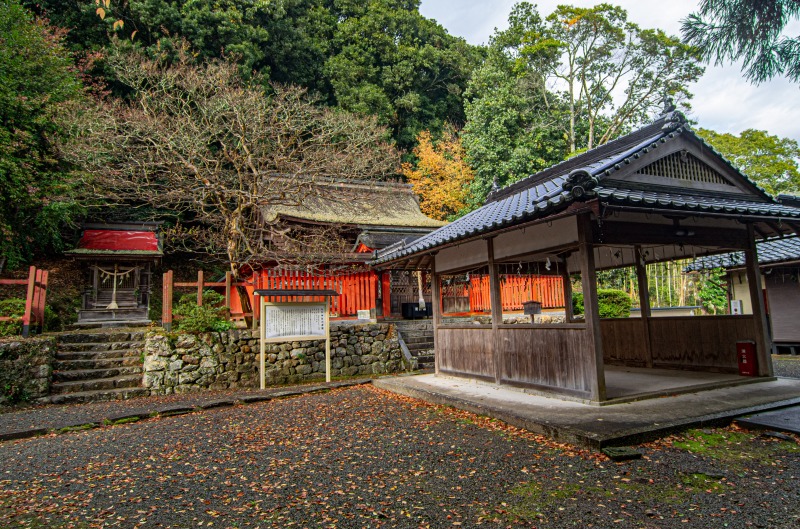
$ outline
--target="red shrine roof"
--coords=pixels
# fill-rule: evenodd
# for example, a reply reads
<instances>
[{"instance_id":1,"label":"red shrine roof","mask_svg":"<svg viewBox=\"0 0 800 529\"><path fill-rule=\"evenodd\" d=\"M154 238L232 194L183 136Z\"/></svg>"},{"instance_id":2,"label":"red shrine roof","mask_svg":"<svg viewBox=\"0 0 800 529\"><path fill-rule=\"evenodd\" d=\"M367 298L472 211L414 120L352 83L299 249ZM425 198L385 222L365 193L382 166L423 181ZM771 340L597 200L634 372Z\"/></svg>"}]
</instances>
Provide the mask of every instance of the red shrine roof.
<instances>
[{"instance_id":1,"label":"red shrine roof","mask_svg":"<svg viewBox=\"0 0 800 529\"><path fill-rule=\"evenodd\" d=\"M75 256L92 256L159 257L164 256L160 247L158 237L154 230L140 229L93 229L84 229L77 248L65 253Z\"/></svg>"}]
</instances>

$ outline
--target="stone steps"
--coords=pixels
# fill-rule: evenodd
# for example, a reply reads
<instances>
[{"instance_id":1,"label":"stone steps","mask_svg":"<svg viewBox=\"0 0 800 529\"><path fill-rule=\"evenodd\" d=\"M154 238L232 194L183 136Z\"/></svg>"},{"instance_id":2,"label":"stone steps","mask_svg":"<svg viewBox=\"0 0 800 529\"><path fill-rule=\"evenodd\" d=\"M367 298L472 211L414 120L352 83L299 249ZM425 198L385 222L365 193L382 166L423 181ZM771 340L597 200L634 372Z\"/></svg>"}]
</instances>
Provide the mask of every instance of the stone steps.
<instances>
[{"instance_id":1,"label":"stone steps","mask_svg":"<svg viewBox=\"0 0 800 529\"><path fill-rule=\"evenodd\" d=\"M141 366L142 362L140 354L125 356L117 356L105 358L84 358L56 360L54 363L54 370L58 371L77 370L106 369L123 366Z\"/></svg>"},{"instance_id":2,"label":"stone steps","mask_svg":"<svg viewBox=\"0 0 800 529\"><path fill-rule=\"evenodd\" d=\"M395 325L411 355L417 360L418 369L429 369L434 367L434 342L433 323L431 319L424 320L406 320L393 322Z\"/></svg>"},{"instance_id":3,"label":"stone steps","mask_svg":"<svg viewBox=\"0 0 800 529\"><path fill-rule=\"evenodd\" d=\"M106 378L91 379L70 381L54 383L51 387L51 394L57 394L72 393L90 391L106 390L141 387L142 378L142 374L130 374L128 375L114 376Z\"/></svg>"},{"instance_id":4,"label":"stone steps","mask_svg":"<svg viewBox=\"0 0 800 529\"><path fill-rule=\"evenodd\" d=\"M87 382L97 380L116 378L129 375L142 373L142 365L130 365L128 366L116 366L103 368L81 369L71 369L53 372L53 383L80 382Z\"/></svg>"},{"instance_id":5,"label":"stone steps","mask_svg":"<svg viewBox=\"0 0 800 529\"><path fill-rule=\"evenodd\" d=\"M57 336L57 348L51 390L51 402L57 403L88 402L94 400L111 400L149 394L149 391L142 387L142 375L143 369L141 356L144 346L145 330L113 328L65 332Z\"/></svg>"},{"instance_id":6,"label":"stone steps","mask_svg":"<svg viewBox=\"0 0 800 529\"><path fill-rule=\"evenodd\" d=\"M50 401L55 404L69 404L126 399L143 396L147 396L151 393L147 388L137 387L132 388L125 388L76 392L72 393L59 394L51 396Z\"/></svg>"}]
</instances>

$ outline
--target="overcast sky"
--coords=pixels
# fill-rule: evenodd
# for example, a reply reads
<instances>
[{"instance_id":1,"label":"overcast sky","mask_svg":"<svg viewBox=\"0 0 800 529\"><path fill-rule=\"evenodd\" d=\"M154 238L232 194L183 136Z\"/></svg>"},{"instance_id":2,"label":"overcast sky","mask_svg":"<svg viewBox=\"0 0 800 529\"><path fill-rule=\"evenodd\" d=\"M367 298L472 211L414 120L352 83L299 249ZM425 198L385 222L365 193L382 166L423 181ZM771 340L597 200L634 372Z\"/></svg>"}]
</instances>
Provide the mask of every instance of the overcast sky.
<instances>
[{"instance_id":1,"label":"overcast sky","mask_svg":"<svg viewBox=\"0 0 800 529\"><path fill-rule=\"evenodd\" d=\"M700 127L737 134L748 128L766 130L770 133L800 141L800 87L781 78L756 86L745 82L737 66L716 67L709 65L700 81L689 88L696 95L692 101L693 112L690 117L698 121ZM452 34L465 38L470 44L485 44L496 28L504 29L507 25L508 14L516 2L512 0L421 0L420 12L425 16L436 20ZM614 0L610 2L627 9L630 20L645 28L659 28L672 35L680 35L680 20L696 8L697 0ZM597 1L542 0L536 3L542 16L550 14L559 3L589 7L601 2ZM800 33L800 23L795 22L786 29L792 34Z\"/></svg>"}]
</instances>

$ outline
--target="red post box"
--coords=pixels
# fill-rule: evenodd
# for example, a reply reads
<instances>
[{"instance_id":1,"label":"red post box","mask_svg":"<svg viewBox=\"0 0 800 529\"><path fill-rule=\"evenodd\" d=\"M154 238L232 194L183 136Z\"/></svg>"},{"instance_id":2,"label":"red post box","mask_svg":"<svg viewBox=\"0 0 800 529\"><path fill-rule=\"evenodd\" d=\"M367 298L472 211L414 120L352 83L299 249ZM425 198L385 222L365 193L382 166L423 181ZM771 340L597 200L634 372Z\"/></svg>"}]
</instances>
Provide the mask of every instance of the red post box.
<instances>
[{"instance_id":1,"label":"red post box","mask_svg":"<svg viewBox=\"0 0 800 529\"><path fill-rule=\"evenodd\" d=\"M757 361L755 343L750 341L744 342L737 342L737 355L739 374L743 376L757 376L758 372L757 365Z\"/></svg>"}]
</instances>

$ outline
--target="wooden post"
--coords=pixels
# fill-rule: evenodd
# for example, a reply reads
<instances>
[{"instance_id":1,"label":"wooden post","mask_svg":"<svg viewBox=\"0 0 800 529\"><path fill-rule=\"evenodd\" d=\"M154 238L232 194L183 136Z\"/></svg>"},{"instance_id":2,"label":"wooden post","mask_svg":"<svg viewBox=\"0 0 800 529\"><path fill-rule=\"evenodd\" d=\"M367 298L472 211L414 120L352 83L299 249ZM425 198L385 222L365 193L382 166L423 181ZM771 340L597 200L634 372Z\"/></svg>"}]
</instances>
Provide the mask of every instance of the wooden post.
<instances>
[{"instance_id":1,"label":"wooden post","mask_svg":"<svg viewBox=\"0 0 800 529\"><path fill-rule=\"evenodd\" d=\"M381 285L382 303L383 317L386 318L390 317L391 313L391 272L387 271L383 271L381 274Z\"/></svg>"},{"instance_id":2,"label":"wooden post","mask_svg":"<svg viewBox=\"0 0 800 529\"><path fill-rule=\"evenodd\" d=\"M572 323L574 319L572 300L572 290L571 277L568 268L566 257L564 260L564 269L562 272L562 285L564 301L565 315L565 319L567 323Z\"/></svg>"},{"instance_id":3,"label":"wooden post","mask_svg":"<svg viewBox=\"0 0 800 529\"><path fill-rule=\"evenodd\" d=\"M582 289L584 297L584 315L586 327L588 350L583 357L589 376L589 390L592 401L599 402L606 400L606 392L603 361L602 336L600 330L596 281L596 274L592 233L591 218L587 213L577 217L578 225L579 253L581 268Z\"/></svg>"},{"instance_id":4,"label":"wooden post","mask_svg":"<svg viewBox=\"0 0 800 529\"><path fill-rule=\"evenodd\" d=\"M758 263L757 249L755 239L755 231L752 224L747 224L748 247L745 251L745 263L753 313L758 364L758 372L759 376L773 377L773 368L771 360L771 340L768 334L768 330L764 300L762 293L762 278Z\"/></svg>"},{"instance_id":5,"label":"wooden post","mask_svg":"<svg viewBox=\"0 0 800 529\"><path fill-rule=\"evenodd\" d=\"M198 269L197 290L197 305L202 307L203 301L203 289L204 285L203 274L203 269L199 270Z\"/></svg>"},{"instance_id":6,"label":"wooden post","mask_svg":"<svg viewBox=\"0 0 800 529\"><path fill-rule=\"evenodd\" d=\"M173 292L173 270L169 270L163 274L162 281L163 281L162 288L162 326L168 331L172 330L171 329L173 318L172 312Z\"/></svg>"},{"instance_id":7,"label":"wooden post","mask_svg":"<svg viewBox=\"0 0 800 529\"><path fill-rule=\"evenodd\" d=\"M635 253L637 280L637 286L639 290L640 309L642 322L642 329L646 351L646 367L651 368L653 367L652 345L650 331L650 323L651 313L649 293L649 287L643 253L641 247L637 245L635 248Z\"/></svg>"},{"instance_id":8,"label":"wooden post","mask_svg":"<svg viewBox=\"0 0 800 529\"><path fill-rule=\"evenodd\" d=\"M49 272L46 270L39 270L37 274L39 278L37 282L35 305L34 306L38 332L44 332L46 297Z\"/></svg>"},{"instance_id":9,"label":"wooden post","mask_svg":"<svg viewBox=\"0 0 800 529\"><path fill-rule=\"evenodd\" d=\"M95 308L94 304L95 305L97 301L98 296L99 282L99 265L95 264L94 263L93 267L93 283L92 300L93 304L91 308ZM91 307L89 307L82 307L87 309Z\"/></svg>"},{"instance_id":10,"label":"wooden post","mask_svg":"<svg viewBox=\"0 0 800 529\"><path fill-rule=\"evenodd\" d=\"M260 389L265 389L265 369L266 347L266 311L264 309L265 298L259 295L257 304L255 300L256 297L254 292L254 302L253 304L255 312L255 306L257 305L263 310L260 310L260 344L259 348L260 352L259 362L260 384Z\"/></svg>"},{"instance_id":11,"label":"wooden post","mask_svg":"<svg viewBox=\"0 0 800 529\"><path fill-rule=\"evenodd\" d=\"M434 271L432 278L432 308L434 340L434 360L435 374L438 375L440 363L439 357L440 355L436 343L438 336L438 330L441 320L441 306L440 283L440 275ZM433 267L435 271L435 257L434 259Z\"/></svg>"},{"instance_id":12,"label":"wooden post","mask_svg":"<svg viewBox=\"0 0 800 529\"><path fill-rule=\"evenodd\" d=\"M499 383L501 378L500 371L500 366L502 362L502 351L500 346L498 329L500 324L502 324L502 299L500 289L500 282L498 270L494 260L493 238L487 238L487 249L489 273L489 298L492 320L492 339L493 349L492 354L495 371L495 382Z\"/></svg>"},{"instance_id":13,"label":"wooden post","mask_svg":"<svg viewBox=\"0 0 800 529\"><path fill-rule=\"evenodd\" d=\"M225 305L228 311L229 318L231 311L231 292L232 276L232 272L227 271L225 275Z\"/></svg>"},{"instance_id":14,"label":"wooden post","mask_svg":"<svg viewBox=\"0 0 800 529\"><path fill-rule=\"evenodd\" d=\"M326 296L325 301L325 353L326 375L326 382L331 382L331 360L330 337L330 298Z\"/></svg>"},{"instance_id":15,"label":"wooden post","mask_svg":"<svg viewBox=\"0 0 800 529\"><path fill-rule=\"evenodd\" d=\"M256 298L255 291L262 288L262 270L256 271L254 270L252 275L253 291L253 314L251 319L253 328L254 330L257 322L261 322L261 318L263 313L263 308L264 308L260 302L256 302ZM240 298L244 295L249 295L245 286L239 291Z\"/></svg>"},{"instance_id":16,"label":"wooden post","mask_svg":"<svg viewBox=\"0 0 800 529\"><path fill-rule=\"evenodd\" d=\"M29 269L29 273L27 285L25 310L22 321L23 325L22 334L24 338L29 336L31 319L32 307L36 277L36 267L32 265Z\"/></svg>"}]
</instances>

